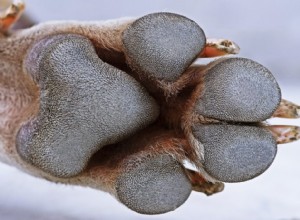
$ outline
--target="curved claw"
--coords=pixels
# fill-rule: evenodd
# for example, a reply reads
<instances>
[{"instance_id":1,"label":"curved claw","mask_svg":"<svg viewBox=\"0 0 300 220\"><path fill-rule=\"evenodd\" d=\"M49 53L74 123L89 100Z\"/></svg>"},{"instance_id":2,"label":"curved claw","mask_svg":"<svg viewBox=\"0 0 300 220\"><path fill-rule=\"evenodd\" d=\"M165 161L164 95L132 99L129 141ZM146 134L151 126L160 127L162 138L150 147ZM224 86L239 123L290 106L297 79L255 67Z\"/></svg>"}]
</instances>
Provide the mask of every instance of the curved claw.
<instances>
[{"instance_id":1,"label":"curved claw","mask_svg":"<svg viewBox=\"0 0 300 220\"><path fill-rule=\"evenodd\" d=\"M272 117L286 118L290 118L292 119L296 118L300 118L300 106L297 105L289 101L282 99L279 106L275 112Z\"/></svg>"},{"instance_id":2,"label":"curved claw","mask_svg":"<svg viewBox=\"0 0 300 220\"><path fill-rule=\"evenodd\" d=\"M270 130L277 142L277 144L283 144L292 142L296 141L300 139L300 127L296 126L282 125L273 125L271 126L267 126L267 129Z\"/></svg>"},{"instance_id":3,"label":"curved claw","mask_svg":"<svg viewBox=\"0 0 300 220\"><path fill-rule=\"evenodd\" d=\"M234 42L230 40L224 39L207 39L205 47L202 51L199 56L199 58L207 58L221 56L233 54L238 54L240 50L240 47Z\"/></svg>"},{"instance_id":4,"label":"curved claw","mask_svg":"<svg viewBox=\"0 0 300 220\"><path fill-rule=\"evenodd\" d=\"M2 2L1 0L0 7L0 32L6 32L20 17L25 8L25 4L24 2L20 0L15 2L7 0L7 1Z\"/></svg>"},{"instance_id":5,"label":"curved claw","mask_svg":"<svg viewBox=\"0 0 300 220\"><path fill-rule=\"evenodd\" d=\"M0 12L7 10L7 8L9 8L12 3L12 0L2 0L0 3Z\"/></svg>"},{"instance_id":6,"label":"curved claw","mask_svg":"<svg viewBox=\"0 0 300 220\"><path fill-rule=\"evenodd\" d=\"M186 168L185 170L190 181L192 185L192 189L195 191L204 193L208 196L212 195L216 193L221 192L224 190L224 183L220 182L217 182L213 183L208 181L198 172Z\"/></svg>"}]
</instances>

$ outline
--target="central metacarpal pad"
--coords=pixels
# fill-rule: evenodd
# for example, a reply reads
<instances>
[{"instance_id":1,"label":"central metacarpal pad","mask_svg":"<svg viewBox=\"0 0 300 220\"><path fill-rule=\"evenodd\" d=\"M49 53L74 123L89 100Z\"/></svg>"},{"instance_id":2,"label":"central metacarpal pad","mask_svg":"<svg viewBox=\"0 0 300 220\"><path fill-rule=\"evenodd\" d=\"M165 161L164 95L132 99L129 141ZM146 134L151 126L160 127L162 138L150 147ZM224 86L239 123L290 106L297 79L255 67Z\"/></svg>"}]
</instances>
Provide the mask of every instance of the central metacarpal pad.
<instances>
[{"instance_id":1,"label":"central metacarpal pad","mask_svg":"<svg viewBox=\"0 0 300 220\"><path fill-rule=\"evenodd\" d=\"M159 109L155 101L139 83L127 74L111 66L99 59L91 42L83 36L69 34L50 37L39 42L28 52L25 64L26 70L37 80L40 87L40 107L38 115L21 127L17 139L17 149L23 159L30 163L55 176L68 177L76 175L82 171L93 154L103 146L118 142L155 121L159 113Z\"/></svg>"}]
</instances>

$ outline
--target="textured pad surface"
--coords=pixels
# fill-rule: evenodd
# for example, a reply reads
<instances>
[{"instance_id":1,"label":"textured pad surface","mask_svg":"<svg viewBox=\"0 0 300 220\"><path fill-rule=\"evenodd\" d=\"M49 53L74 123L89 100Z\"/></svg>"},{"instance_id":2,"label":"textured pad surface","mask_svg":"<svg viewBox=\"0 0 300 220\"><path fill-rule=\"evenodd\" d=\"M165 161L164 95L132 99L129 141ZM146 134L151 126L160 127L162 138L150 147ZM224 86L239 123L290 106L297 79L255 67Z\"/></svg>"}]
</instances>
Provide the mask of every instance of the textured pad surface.
<instances>
[{"instance_id":1,"label":"textured pad surface","mask_svg":"<svg viewBox=\"0 0 300 220\"><path fill-rule=\"evenodd\" d=\"M271 164L276 156L277 148L276 142L271 133L265 129L260 127L253 126L223 125L216 124L214 125L198 125L193 128L194 136L204 145L204 167L207 172L218 180L225 182L239 182L249 180L263 173Z\"/></svg>"},{"instance_id":2,"label":"textured pad surface","mask_svg":"<svg viewBox=\"0 0 300 220\"><path fill-rule=\"evenodd\" d=\"M125 51L130 64L135 70L144 74L168 81L175 81L193 61L204 47L206 40L203 30L193 21L185 17L176 14L168 13L153 13L145 16L135 21L123 34L123 42Z\"/></svg>"},{"instance_id":3,"label":"textured pad surface","mask_svg":"<svg viewBox=\"0 0 300 220\"><path fill-rule=\"evenodd\" d=\"M196 104L196 112L204 116L227 121L252 122L262 121L270 117L279 105L281 98L281 94L280 89L273 75L263 66L251 60L243 58L231 58L215 62L217 63L210 68L205 76L205 87L203 92Z\"/></svg>"},{"instance_id":4,"label":"textured pad surface","mask_svg":"<svg viewBox=\"0 0 300 220\"><path fill-rule=\"evenodd\" d=\"M117 181L116 188L119 200L129 208L137 212L144 214L159 214L174 210L185 202L189 196L192 188L190 182L185 173L181 165L170 156L164 155L150 159L131 171L125 172L119 178Z\"/></svg>"},{"instance_id":5,"label":"textured pad surface","mask_svg":"<svg viewBox=\"0 0 300 220\"><path fill-rule=\"evenodd\" d=\"M92 154L105 145L115 143L125 138L151 123L158 117L159 110L155 101L138 82L125 73L101 61L96 54L92 44L88 39L78 35L58 35L41 41L35 45L28 54L25 64L27 71L33 74L40 86L40 109L37 117L26 124L20 129L17 139L17 147L20 154L25 160L51 174L60 177L69 177L77 174L83 170Z\"/></svg>"}]
</instances>

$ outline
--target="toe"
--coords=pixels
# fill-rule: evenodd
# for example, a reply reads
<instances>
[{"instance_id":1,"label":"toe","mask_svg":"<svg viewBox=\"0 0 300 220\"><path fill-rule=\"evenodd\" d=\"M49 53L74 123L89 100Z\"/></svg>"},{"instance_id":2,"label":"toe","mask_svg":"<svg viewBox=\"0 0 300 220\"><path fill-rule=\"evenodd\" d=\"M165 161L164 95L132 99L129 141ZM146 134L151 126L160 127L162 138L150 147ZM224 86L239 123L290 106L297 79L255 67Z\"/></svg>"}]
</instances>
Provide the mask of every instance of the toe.
<instances>
[{"instance_id":1,"label":"toe","mask_svg":"<svg viewBox=\"0 0 300 220\"><path fill-rule=\"evenodd\" d=\"M276 156L277 148L276 141L268 130L264 128L255 126L246 126L217 124L212 124L210 125L200 125L194 126L193 131L196 138L203 144L204 150L204 168L211 176L220 181L225 182L242 182L253 178L264 172L271 164Z\"/></svg>"},{"instance_id":2,"label":"toe","mask_svg":"<svg viewBox=\"0 0 300 220\"><path fill-rule=\"evenodd\" d=\"M191 193L192 187L190 182L184 171L183 167L174 159L170 156L164 155L160 155L143 162L137 167L124 173L117 180L116 188L118 199L129 208L139 213L146 214L160 214L175 210L178 207L184 203Z\"/></svg>"},{"instance_id":3,"label":"toe","mask_svg":"<svg viewBox=\"0 0 300 220\"><path fill-rule=\"evenodd\" d=\"M128 61L132 68L141 74L158 79L168 81L175 81L193 61L201 51L205 45L206 39L203 30L193 21L185 17L176 14L168 13L153 13L145 16L135 21L132 25L127 28L123 34L123 42L126 56Z\"/></svg>"},{"instance_id":4,"label":"toe","mask_svg":"<svg viewBox=\"0 0 300 220\"><path fill-rule=\"evenodd\" d=\"M261 65L251 60L243 58L229 58L217 61L209 65L205 73L204 80L204 88L199 95L200 97L196 103L195 109L197 113L206 117L227 121L252 122L262 121L270 118L279 105L281 98L281 94L279 86L270 71Z\"/></svg>"}]
</instances>

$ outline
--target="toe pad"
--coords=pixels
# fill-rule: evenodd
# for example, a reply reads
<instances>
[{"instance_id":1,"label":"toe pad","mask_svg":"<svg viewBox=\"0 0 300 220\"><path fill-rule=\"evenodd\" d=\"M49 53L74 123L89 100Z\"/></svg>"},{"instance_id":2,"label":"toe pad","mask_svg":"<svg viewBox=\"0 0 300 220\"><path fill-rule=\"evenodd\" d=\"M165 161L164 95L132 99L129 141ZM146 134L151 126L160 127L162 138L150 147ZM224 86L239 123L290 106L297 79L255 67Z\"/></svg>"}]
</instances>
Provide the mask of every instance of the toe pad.
<instances>
[{"instance_id":1,"label":"toe pad","mask_svg":"<svg viewBox=\"0 0 300 220\"><path fill-rule=\"evenodd\" d=\"M199 125L194 127L194 136L204 145L204 168L209 174L218 180L224 182L242 182L253 178L264 172L272 163L276 155L277 149L276 142L271 133L265 129L260 127L253 126L223 125L216 124L214 125Z\"/></svg>"},{"instance_id":2,"label":"toe pad","mask_svg":"<svg viewBox=\"0 0 300 220\"><path fill-rule=\"evenodd\" d=\"M175 81L193 61L204 47L206 40L203 30L193 21L185 17L176 14L168 13L153 13L145 16L135 21L123 34L123 42L128 60L131 65L135 70L156 78L168 81Z\"/></svg>"},{"instance_id":3,"label":"toe pad","mask_svg":"<svg viewBox=\"0 0 300 220\"><path fill-rule=\"evenodd\" d=\"M256 122L265 120L271 116L279 105L281 98L281 94L279 86L270 71L261 65L251 60L243 58L230 58L217 61L207 70L204 81L205 87L200 97L196 103L196 112L204 116L221 120L229 121L248 122Z\"/></svg>"},{"instance_id":4,"label":"toe pad","mask_svg":"<svg viewBox=\"0 0 300 220\"><path fill-rule=\"evenodd\" d=\"M160 156L150 159L131 171L126 172L121 176L119 178L117 182L117 194L120 201L134 211L144 214L159 214L174 210L185 202L191 192L191 185L181 165L171 157L164 155L165 156Z\"/></svg>"}]
</instances>

